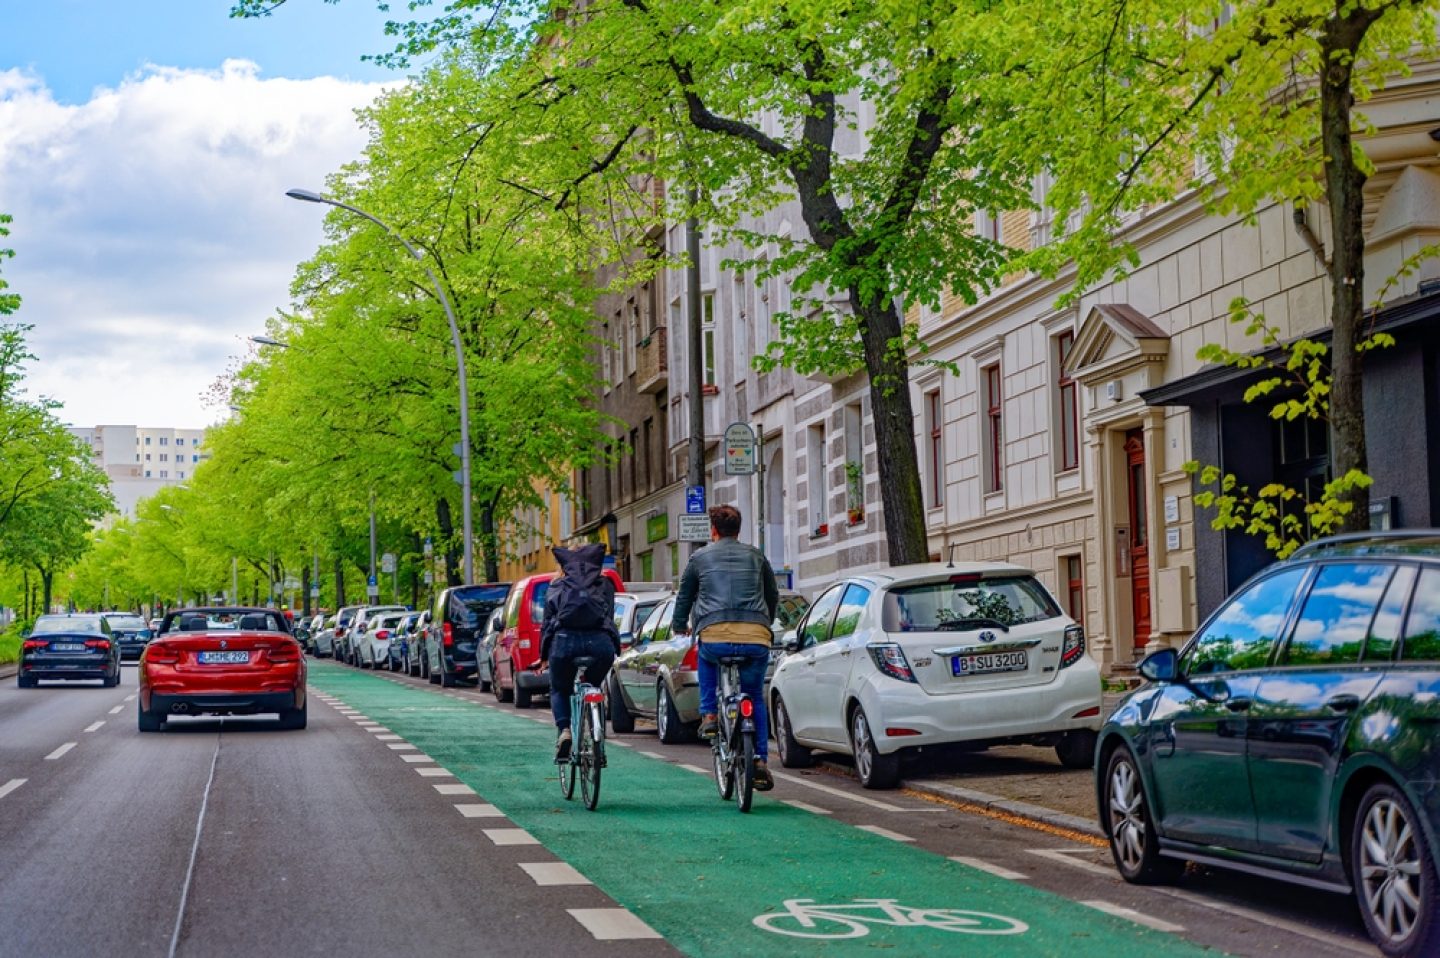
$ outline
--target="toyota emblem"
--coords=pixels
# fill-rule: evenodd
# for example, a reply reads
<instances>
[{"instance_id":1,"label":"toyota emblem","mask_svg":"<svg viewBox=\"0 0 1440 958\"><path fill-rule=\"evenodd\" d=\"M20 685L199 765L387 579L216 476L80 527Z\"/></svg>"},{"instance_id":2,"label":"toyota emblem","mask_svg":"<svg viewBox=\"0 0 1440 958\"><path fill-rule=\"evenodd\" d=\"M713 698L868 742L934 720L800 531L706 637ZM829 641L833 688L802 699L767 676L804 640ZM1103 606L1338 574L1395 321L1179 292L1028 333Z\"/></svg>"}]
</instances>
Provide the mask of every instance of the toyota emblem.
<instances>
[{"instance_id":1,"label":"toyota emblem","mask_svg":"<svg viewBox=\"0 0 1440 958\"><path fill-rule=\"evenodd\" d=\"M979 641L987 643L992 642L996 639L996 635L991 631L987 630L979 633Z\"/></svg>"}]
</instances>

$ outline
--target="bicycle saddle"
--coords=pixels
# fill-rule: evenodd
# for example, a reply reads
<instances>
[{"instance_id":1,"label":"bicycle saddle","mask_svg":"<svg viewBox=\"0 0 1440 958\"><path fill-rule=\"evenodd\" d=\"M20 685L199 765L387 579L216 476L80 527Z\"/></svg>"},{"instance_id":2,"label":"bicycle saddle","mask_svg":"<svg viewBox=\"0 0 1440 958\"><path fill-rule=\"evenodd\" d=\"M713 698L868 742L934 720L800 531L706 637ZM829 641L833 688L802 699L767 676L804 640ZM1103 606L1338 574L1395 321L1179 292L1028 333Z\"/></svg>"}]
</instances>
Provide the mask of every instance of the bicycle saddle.
<instances>
[{"instance_id":1,"label":"bicycle saddle","mask_svg":"<svg viewBox=\"0 0 1440 958\"><path fill-rule=\"evenodd\" d=\"M581 656L573 659L572 661L577 670L582 670L587 668L594 663L593 657L587 656Z\"/></svg>"},{"instance_id":2,"label":"bicycle saddle","mask_svg":"<svg viewBox=\"0 0 1440 958\"><path fill-rule=\"evenodd\" d=\"M746 664L750 661L750 657L746 656L722 656L717 659L720 665L734 665L738 666Z\"/></svg>"}]
</instances>

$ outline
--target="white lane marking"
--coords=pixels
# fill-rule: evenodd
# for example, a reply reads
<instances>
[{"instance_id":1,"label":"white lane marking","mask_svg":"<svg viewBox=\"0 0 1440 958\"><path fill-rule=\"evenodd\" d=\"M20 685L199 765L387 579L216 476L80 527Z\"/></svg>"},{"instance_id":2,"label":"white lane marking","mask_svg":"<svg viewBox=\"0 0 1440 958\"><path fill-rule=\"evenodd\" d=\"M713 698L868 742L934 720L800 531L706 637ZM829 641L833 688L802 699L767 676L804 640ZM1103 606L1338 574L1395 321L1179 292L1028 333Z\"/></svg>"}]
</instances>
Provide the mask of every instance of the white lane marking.
<instances>
[{"instance_id":1,"label":"white lane marking","mask_svg":"<svg viewBox=\"0 0 1440 958\"><path fill-rule=\"evenodd\" d=\"M523 829L517 828L505 828L503 829L482 829L483 834L498 846L527 845L539 845L540 841Z\"/></svg>"},{"instance_id":2,"label":"white lane marking","mask_svg":"<svg viewBox=\"0 0 1440 958\"><path fill-rule=\"evenodd\" d=\"M378 739L384 740L384 733L389 733L391 730L386 727L377 725L376 727L364 729L376 735Z\"/></svg>"},{"instance_id":3,"label":"white lane marking","mask_svg":"<svg viewBox=\"0 0 1440 958\"><path fill-rule=\"evenodd\" d=\"M416 753L418 754L403 754L399 756L404 761L408 763L433 763L435 760L428 755Z\"/></svg>"},{"instance_id":4,"label":"white lane marking","mask_svg":"<svg viewBox=\"0 0 1440 958\"><path fill-rule=\"evenodd\" d=\"M426 777L447 777L452 775L447 769L435 767L421 766L414 769L419 775Z\"/></svg>"},{"instance_id":5,"label":"white lane marking","mask_svg":"<svg viewBox=\"0 0 1440 958\"><path fill-rule=\"evenodd\" d=\"M803 802L794 800L789 800L782 803L800 810L820 815L827 815L834 814L829 810Z\"/></svg>"},{"instance_id":6,"label":"white lane marking","mask_svg":"<svg viewBox=\"0 0 1440 958\"><path fill-rule=\"evenodd\" d=\"M632 747L631 743L620 741L613 739L607 739L607 744L616 747L630 748Z\"/></svg>"},{"instance_id":7,"label":"white lane marking","mask_svg":"<svg viewBox=\"0 0 1440 958\"><path fill-rule=\"evenodd\" d=\"M182 888L176 919L168 952L168 958L174 958L180 938L189 892L193 878L207 809L220 749L220 740L217 738L214 752L197 819L195 835Z\"/></svg>"},{"instance_id":8,"label":"white lane marking","mask_svg":"<svg viewBox=\"0 0 1440 958\"><path fill-rule=\"evenodd\" d=\"M135 700L138 694L132 693L123 699L124 702L129 702Z\"/></svg>"},{"instance_id":9,"label":"white lane marking","mask_svg":"<svg viewBox=\"0 0 1440 958\"><path fill-rule=\"evenodd\" d=\"M504 817L504 813L492 804L484 803L458 803L453 806L466 818L483 818Z\"/></svg>"},{"instance_id":10,"label":"white lane marking","mask_svg":"<svg viewBox=\"0 0 1440 958\"><path fill-rule=\"evenodd\" d=\"M879 826L871 825L856 826L861 830L866 831L872 834L898 842L915 842L914 838Z\"/></svg>"},{"instance_id":11,"label":"white lane marking","mask_svg":"<svg viewBox=\"0 0 1440 958\"><path fill-rule=\"evenodd\" d=\"M567 862L544 862L542 863L519 863L519 867L527 873L537 886L561 886L588 885L593 884Z\"/></svg>"},{"instance_id":12,"label":"white lane marking","mask_svg":"<svg viewBox=\"0 0 1440 958\"><path fill-rule=\"evenodd\" d=\"M950 856L950 860L966 866L1003 879L1014 880L1028 880L1029 876L980 859L958 856Z\"/></svg>"},{"instance_id":13,"label":"white lane marking","mask_svg":"<svg viewBox=\"0 0 1440 958\"><path fill-rule=\"evenodd\" d=\"M811 781L802 777L772 770L772 776L777 779L797 784L870 807L885 811L914 811L893 804L852 794L843 790Z\"/></svg>"},{"instance_id":14,"label":"white lane marking","mask_svg":"<svg viewBox=\"0 0 1440 958\"><path fill-rule=\"evenodd\" d=\"M1113 916L1127 920L1158 931L1176 933L1183 932L1187 929L1182 926L1161 920L1132 909L1101 900L1090 900L1078 902L1083 905Z\"/></svg>"},{"instance_id":15,"label":"white lane marking","mask_svg":"<svg viewBox=\"0 0 1440 958\"><path fill-rule=\"evenodd\" d=\"M605 908L603 909L568 909L569 913L597 940L657 939L662 937L639 918L624 908Z\"/></svg>"},{"instance_id":16,"label":"white lane marking","mask_svg":"<svg viewBox=\"0 0 1440 958\"><path fill-rule=\"evenodd\" d=\"M11 780L0 786L0 798L3 798L26 783L27 779L21 778Z\"/></svg>"},{"instance_id":17,"label":"white lane marking","mask_svg":"<svg viewBox=\"0 0 1440 958\"><path fill-rule=\"evenodd\" d=\"M676 766L679 768L706 776L712 775L712 770L693 765L681 763Z\"/></svg>"},{"instance_id":18,"label":"white lane marking","mask_svg":"<svg viewBox=\"0 0 1440 958\"><path fill-rule=\"evenodd\" d=\"M1152 886L1150 891L1210 909L1222 912L1228 916L1237 916L1257 923L1274 927L1305 938L1356 954L1376 958L1378 953L1374 947L1365 943L1311 928L1305 925L1223 901L1212 901L1197 893Z\"/></svg>"},{"instance_id":19,"label":"white lane marking","mask_svg":"<svg viewBox=\"0 0 1440 958\"><path fill-rule=\"evenodd\" d=\"M636 753L645 757L662 761L668 761L664 755L650 751L640 751Z\"/></svg>"},{"instance_id":20,"label":"white lane marking","mask_svg":"<svg viewBox=\"0 0 1440 958\"><path fill-rule=\"evenodd\" d=\"M380 741L401 741L401 736L393 734L376 734L376 739Z\"/></svg>"},{"instance_id":21,"label":"white lane marking","mask_svg":"<svg viewBox=\"0 0 1440 958\"><path fill-rule=\"evenodd\" d=\"M58 760L71 750L77 746L78 742L68 742L56 749L45 757L46 760Z\"/></svg>"},{"instance_id":22,"label":"white lane marking","mask_svg":"<svg viewBox=\"0 0 1440 958\"><path fill-rule=\"evenodd\" d=\"M1109 878L1115 881L1120 881L1119 876L1113 867L1102 866L1093 862L1072 857L1076 854L1089 854L1089 849L1060 849L1056 850L1028 849L1029 853L1051 861L1060 862L1070 866Z\"/></svg>"},{"instance_id":23,"label":"white lane marking","mask_svg":"<svg viewBox=\"0 0 1440 958\"><path fill-rule=\"evenodd\" d=\"M119 713L124 709L123 705L118 705L113 708L109 710L108 714L114 715Z\"/></svg>"},{"instance_id":24,"label":"white lane marking","mask_svg":"<svg viewBox=\"0 0 1440 958\"><path fill-rule=\"evenodd\" d=\"M442 783L434 786L438 793L442 795L475 795L474 789L467 785L459 783Z\"/></svg>"},{"instance_id":25,"label":"white lane marking","mask_svg":"<svg viewBox=\"0 0 1440 958\"><path fill-rule=\"evenodd\" d=\"M417 749L415 745L407 743L402 742L398 743L387 743L387 748L397 751L404 751Z\"/></svg>"},{"instance_id":26,"label":"white lane marking","mask_svg":"<svg viewBox=\"0 0 1440 958\"><path fill-rule=\"evenodd\" d=\"M98 720L85 728L82 732L87 733L95 731L106 724L106 720Z\"/></svg>"}]
</instances>

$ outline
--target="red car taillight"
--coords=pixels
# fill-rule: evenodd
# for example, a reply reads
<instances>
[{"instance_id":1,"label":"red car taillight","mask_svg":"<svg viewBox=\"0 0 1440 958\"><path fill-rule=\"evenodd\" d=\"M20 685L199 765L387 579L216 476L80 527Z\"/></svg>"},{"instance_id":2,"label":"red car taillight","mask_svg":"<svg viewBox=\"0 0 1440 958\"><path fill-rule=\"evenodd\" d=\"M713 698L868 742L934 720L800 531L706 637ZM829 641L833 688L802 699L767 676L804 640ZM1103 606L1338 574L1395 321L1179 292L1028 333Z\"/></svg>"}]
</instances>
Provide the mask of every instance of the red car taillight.
<instances>
[{"instance_id":1,"label":"red car taillight","mask_svg":"<svg viewBox=\"0 0 1440 958\"><path fill-rule=\"evenodd\" d=\"M168 647L152 643L145 650L143 654L143 661L148 664L155 665L176 665L179 660L178 652Z\"/></svg>"},{"instance_id":2,"label":"red car taillight","mask_svg":"<svg viewBox=\"0 0 1440 958\"><path fill-rule=\"evenodd\" d=\"M341 638L345 636L346 632L346 628L344 627L337 626L334 631L335 638Z\"/></svg>"},{"instance_id":3,"label":"red car taillight","mask_svg":"<svg viewBox=\"0 0 1440 958\"><path fill-rule=\"evenodd\" d=\"M1070 625L1065 631L1060 663L1062 669L1072 665L1084 655L1085 647L1084 629L1078 625Z\"/></svg>"},{"instance_id":4,"label":"red car taillight","mask_svg":"<svg viewBox=\"0 0 1440 958\"><path fill-rule=\"evenodd\" d=\"M111 647L110 641L105 639L85 640L85 647L104 651L108 651Z\"/></svg>"},{"instance_id":5,"label":"red car taillight","mask_svg":"<svg viewBox=\"0 0 1440 958\"><path fill-rule=\"evenodd\" d=\"M300 651L298 646L290 645L285 645L269 649L269 658L271 662L281 662L279 663L298 661L300 657Z\"/></svg>"},{"instance_id":6,"label":"red car taillight","mask_svg":"<svg viewBox=\"0 0 1440 958\"><path fill-rule=\"evenodd\" d=\"M698 667L698 641L692 637L691 644L682 659L680 667L682 671L695 671Z\"/></svg>"},{"instance_id":7,"label":"red car taillight","mask_svg":"<svg viewBox=\"0 0 1440 958\"><path fill-rule=\"evenodd\" d=\"M22 651L33 651L42 650L48 647L48 640L25 640L22 645Z\"/></svg>"},{"instance_id":8,"label":"red car taillight","mask_svg":"<svg viewBox=\"0 0 1440 958\"><path fill-rule=\"evenodd\" d=\"M390 636L390 632L387 630L378 630L374 637L377 640L388 640Z\"/></svg>"},{"instance_id":9,"label":"red car taillight","mask_svg":"<svg viewBox=\"0 0 1440 958\"><path fill-rule=\"evenodd\" d=\"M444 646L448 648L454 645L453 627L451 623L445 622L442 626L442 641Z\"/></svg>"},{"instance_id":10,"label":"red car taillight","mask_svg":"<svg viewBox=\"0 0 1440 958\"><path fill-rule=\"evenodd\" d=\"M876 666L882 673L902 681L916 684L917 680L900 645L893 643L869 645L867 648Z\"/></svg>"}]
</instances>

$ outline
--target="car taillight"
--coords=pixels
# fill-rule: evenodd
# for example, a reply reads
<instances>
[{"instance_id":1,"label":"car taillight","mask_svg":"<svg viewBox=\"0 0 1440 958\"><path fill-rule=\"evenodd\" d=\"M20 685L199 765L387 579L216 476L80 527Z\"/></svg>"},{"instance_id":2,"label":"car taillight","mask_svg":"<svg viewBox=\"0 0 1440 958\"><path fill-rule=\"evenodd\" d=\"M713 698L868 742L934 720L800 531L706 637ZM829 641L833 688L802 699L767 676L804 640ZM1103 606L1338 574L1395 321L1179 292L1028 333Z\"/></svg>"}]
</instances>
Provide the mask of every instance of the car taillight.
<instances>
[{"instance_id":1,"label":"car taillight","mask_svg":"<svg viewBox=\"0 0 1440 958\"><path fill-rule=\"evenodd\" d=\"M159 665L173 665L178 663L179 659L178 652L167 646L151 643L143 653L143 661L148 664Z\"/></svg>"},{"instance_id":2,"label":"car taillight","mask_svg":"<svg viewBox=\"0 0 1440 958\"><path fill-rule=\"evenodd\" d=\"M1062 669L1072 665L1081 659L1085 651L1085 640L1083 627L1076 625L1071 625L1065 629L1060 665Z\"/></svg>"},{"instance_id":3,"label":"car taillight","mask_svg":"<svg viewBox=\"0 0 1440 958\"><path fill-rule=\"evenodd\" d=\"M897 643L885 643L866 646L878 669L883 673L898 680L916 683L917 681L902 648Z\"/></svg>"},{"instance_id":4,"label":"car taillight","mask_svg":"<svg viewBox=\"0 0 1440 958\"><path fill-rule=\"evenodd\" d=\"M346 633L346 628L344 627L337 626L334 631L334 634L336 638L344 637Z\"/></svg>"},{"instance_id":5,"label":"car taillight","mask_svg":"<svg viewBox=\"0 0 1440 958\"><path fill-rule=\"evenodd\" d=\"M683 657L680 667L682 671L695 671L698 667L698 641L692 638L690 647Z\"/></svg>"},{"instance_id":6,"label":"car taillight","mask_svg":"<svg viewBox=\"0 0 1440 958\"><path fill-rule=\"evenodd\" d=\"M298 645L283 645L269 650L269 658L271 662L286 662L295 661L300 658L300 651Z\"/></svg>"},{"instance_id":7,"label":"car taillight","mask_svg":"<svg viewBox=\"0 0 1440 958\"><path fill-rule=\"evenodd\" d=\"M48 647L48 640L25 640L22 644L22 651L33 651L42 650Z\"/></svg>"},{"instance_id":8,"label":"car taillight","mask_svg":"<svg viewBox=\"0 0 1440 958\"><path fill-rule=\"evenodd\" d=\"M108 651L111 647L110 641L105 639L94 639L85 641L85 647L103 651Z\"/></svg>"},{"instance_id":9,"label":"car taillight","mask_svg":"<svg viewBox=\"0 0 1440 958\"><path fill-rule=\"evenodd\" d=\"M390 631L382 629L376 632L374 638L377 640L387 640L390 635Z\"/></svg>"},{"instance_id":10,"label":"car taillight","mask_svg":"<svg viewBox=\"0 0 1440 958\"><path fill-rule=\"evenodd\" d=\"M442 624L442 641L444 646L448 648L453 646L454 642L453 627L449 621Z\"/></svg>"}]
</instances>

